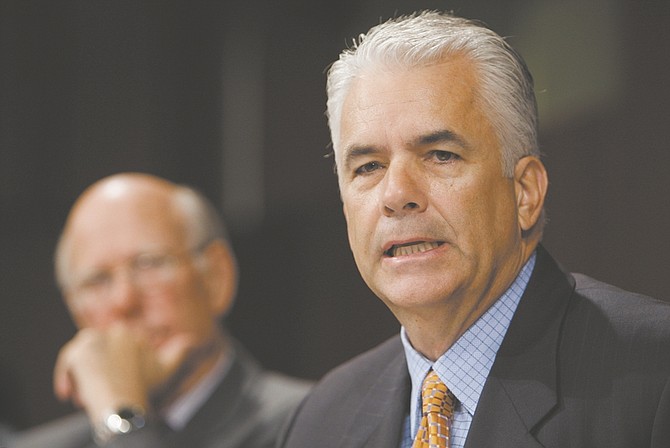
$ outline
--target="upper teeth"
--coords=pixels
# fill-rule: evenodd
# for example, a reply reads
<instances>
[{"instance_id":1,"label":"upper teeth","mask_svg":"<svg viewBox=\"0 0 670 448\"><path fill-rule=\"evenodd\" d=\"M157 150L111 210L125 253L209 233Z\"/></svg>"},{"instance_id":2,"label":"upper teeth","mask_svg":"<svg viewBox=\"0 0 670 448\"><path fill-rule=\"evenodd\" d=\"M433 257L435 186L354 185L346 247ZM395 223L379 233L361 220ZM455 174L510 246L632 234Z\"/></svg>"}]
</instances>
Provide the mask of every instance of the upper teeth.
<instances>
[{"instance_id":1,"label":"upper teeth","mask_svg":"<svg viewBox=\"0 0 670 448\"><path fill-rule=\"evenodd\" d=\"M439 247L439 243L435 242L423 242L414 244L402 246L394 246L391 252L393 256L401 256L424 252Z\"/></svg>"}]
</instances>

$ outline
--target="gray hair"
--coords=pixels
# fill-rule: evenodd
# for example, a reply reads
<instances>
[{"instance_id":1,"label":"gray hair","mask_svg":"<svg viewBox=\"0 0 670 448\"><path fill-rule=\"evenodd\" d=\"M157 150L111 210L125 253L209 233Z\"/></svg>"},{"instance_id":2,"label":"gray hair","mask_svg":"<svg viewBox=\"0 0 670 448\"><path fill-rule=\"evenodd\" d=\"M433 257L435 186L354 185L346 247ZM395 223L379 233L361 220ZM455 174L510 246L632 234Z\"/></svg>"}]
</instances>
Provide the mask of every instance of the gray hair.
<instances>
[{"instance_id":1,"label":"gray hair","mask_svg":"<svg viewBox=\"0 0 670 448\"><path fill-rule=\"evenodd\" d=\"M343 103L352 81L372 66L395 67L412 67L429 65L441 62L451 55L465 55L475 64L480 83L479 100L483 111L487 114L500 143L504 176L512 177L517 160L528 155L539 156L537 137L538 117L532 77L523 59L503 38L480 23L437 11L424 11L410 15L395 18L371 28L367 34L361 34L351 48L344 50L328 71L327 88L327 118L335 151L339 151L339 137Z\"/></svg>"},{"instance_id":2,"label":"gray hair","mask_svg":"<svg viewBox=\"0 0 670 448\"><path fill-rule=\"evenodd\" d=\"M174 197L173 203L177 211L181 213L186 227L189 244L196 246L203 246L215 240L229 241L229 237L224 224L218 212L214 206L202 193L191 187L183 185L179 185Z\"/></svg>"}]
</instances>

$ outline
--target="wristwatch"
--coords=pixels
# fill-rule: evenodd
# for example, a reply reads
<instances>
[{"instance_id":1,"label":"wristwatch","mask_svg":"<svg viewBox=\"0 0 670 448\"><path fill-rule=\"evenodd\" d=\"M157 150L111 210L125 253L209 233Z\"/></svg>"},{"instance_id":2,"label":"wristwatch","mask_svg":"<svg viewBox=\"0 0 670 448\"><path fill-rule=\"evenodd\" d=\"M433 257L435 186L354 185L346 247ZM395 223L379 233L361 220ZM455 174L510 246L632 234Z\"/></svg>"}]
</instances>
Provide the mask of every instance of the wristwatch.
<instances>
[{"instance_id":1,"label":"wristwatch","mask_svg":"<svg viewBox=\"0 0 670 448\"><path fill-rule=\"evenodd\" d=\"M129 433L142 428L146 425L147 420L146 416L146 412L141 406L123 406L115 411L109 412L103 420L99 424L95 426L94 434L96 443L100 445L106 443L112 438L119 435Z\"/></svg>"}]
</instances>

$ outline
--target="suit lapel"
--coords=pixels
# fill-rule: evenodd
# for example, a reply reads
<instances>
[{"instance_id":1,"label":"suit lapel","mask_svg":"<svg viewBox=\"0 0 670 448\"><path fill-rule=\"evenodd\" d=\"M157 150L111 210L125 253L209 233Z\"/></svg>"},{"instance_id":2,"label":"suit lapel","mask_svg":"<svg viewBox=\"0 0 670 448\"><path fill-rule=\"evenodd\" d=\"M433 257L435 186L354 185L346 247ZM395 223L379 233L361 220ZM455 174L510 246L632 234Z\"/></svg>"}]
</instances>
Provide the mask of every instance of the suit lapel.
<instances>
[{"instance_id":1,"label":"suit lapel","mask_svg":"<svg viewBox=\"0 0 670 448\"><path fill-rule=\"evenodd\" d=\"M405 417L409 408L409 401L410 382L403 350L399 338L396 338L398 348L397 353L386 365L378 366L377 379L361 398L359 407L353 411L353 417L349 428L344 429L342 441L340 445L342 448L361 447L399 447Z\"/></svg>"},{"instance_id":2,"label":"suit lapel","mask_svg":"<svg viewBox=\"0 0 670 448\"><path fill-rule=\"evenodd\" d=\"M482 393L466 443L466 448L489 446L507 448L542 447L533 435L533 429L557 404L557 353L561 324L567 308L569 298L574 288L574 281L565 275L545 250L539 246L535 269L499 351Z\"/></svg>"}]
</instances>

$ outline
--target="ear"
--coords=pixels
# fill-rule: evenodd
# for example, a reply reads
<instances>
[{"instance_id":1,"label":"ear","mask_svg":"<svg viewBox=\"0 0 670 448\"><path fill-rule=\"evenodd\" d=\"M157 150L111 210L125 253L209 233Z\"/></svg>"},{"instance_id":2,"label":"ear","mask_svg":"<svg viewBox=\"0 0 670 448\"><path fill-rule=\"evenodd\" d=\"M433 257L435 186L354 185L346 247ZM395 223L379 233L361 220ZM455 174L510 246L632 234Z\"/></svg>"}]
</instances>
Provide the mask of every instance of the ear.
<instances>
[{"instance_id":1,"label":"ear","mask_svg":"<svg viewBox=\"0 0 670 448\"><path fill-rule=\"evenodd\" d=\"M546 170L543 164L537 157L531 156L527 156L520 159L517 163L515 169L514 176L518 218L522 231L526 232L532 229L538 222L541 218L543 210L545 198L548 186L548 178Z\"/></svg>"},{"instance_id":2,"label":"ear","mask_svg":"<svg viewBox=\"0 0 670 448\"><path fill-rule=\"evenodd\" d=\"M206 262L205 269L205 278L207 291L211 309L216 315L221 316L225 315L231 308L237 291L238 279L238 273L236 261L231 249L227 243L221 240L215 240L207 246L203 253Z\"/></svg>"}]
</instances>

